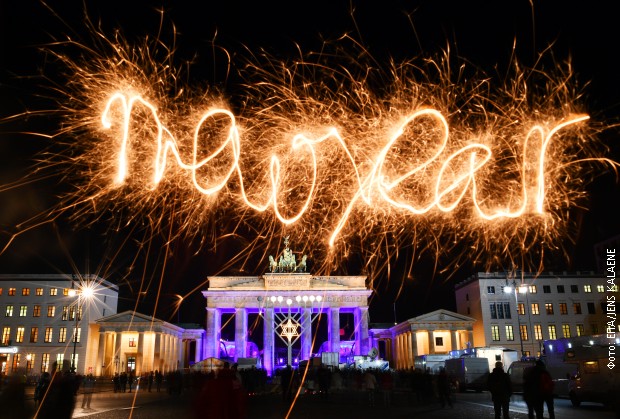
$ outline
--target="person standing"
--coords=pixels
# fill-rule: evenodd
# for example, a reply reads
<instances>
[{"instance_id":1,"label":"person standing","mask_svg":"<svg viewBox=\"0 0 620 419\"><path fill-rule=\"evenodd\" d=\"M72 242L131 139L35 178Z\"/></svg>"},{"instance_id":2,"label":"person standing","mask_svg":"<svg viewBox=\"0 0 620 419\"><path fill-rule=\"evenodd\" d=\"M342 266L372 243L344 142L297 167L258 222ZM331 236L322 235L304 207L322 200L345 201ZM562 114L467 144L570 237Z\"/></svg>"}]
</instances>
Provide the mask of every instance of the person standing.
<instances>
[{"instance_id":1,"label":"person standing","mask_svg":"<svg viewBox=\"0 0 620 419\"><path fill-rule=\"evenodd\" d=\"M495 419L500 419L503 415L503 419L509 419L509 404L512 393L512 388L510 378L506 372L504 371L502 362L496 362L495 367L489 376L487 382L488 388L491 393L494 406L495 415Z\"/></svg>"},{"instance_id":2,"label":"person standing","mask_svg":"<svg viewBox=\"0 0 620 419\"><path fill-rule=\"evenodd\" d=\"M542 406L546 404L549 415L549 419L555 419L554 408L554 383L550 374L546 368L545 364L540 360L536 361L536 366L539 370L540 379L539 388L539 398L541 417L542 417L544 406Z\"/></svg>"},{"instance_id":3,"label":"person standing","mask_svg":"<svg viewBox=\"0 0 620 419\"><path fill-rule=\"evenodd\" d=\"M367 369L363 376L363 384L365 388L368 395L368 400L371 407L375 407L375 394L377 386L377 380L373 372L369 369Z\"/></svg>"},{"instance_id":4,"label":"person standing","mask_svg":"<svg viewBox=\"0 0 620 419\"><path fill-rule=\"evenodd\" d=\"M90 409L90 406L95 385L95 380L92 374L88 374L85 378L83 382L83 397L81 405L82 409Z\"/></svg>"},{"instance_id":5,"label":"person standing","mask_svg":"<svg viewBox=\"0 0 620 419\"><path fill-rule=\"evenodd\" d=\"M437 388L439 400L442 408L445 407L446 403L451 407L453 407L450 395L450 384L448 376L444 368L442 367L437 377Z\"/></svg>"}]
</instances>

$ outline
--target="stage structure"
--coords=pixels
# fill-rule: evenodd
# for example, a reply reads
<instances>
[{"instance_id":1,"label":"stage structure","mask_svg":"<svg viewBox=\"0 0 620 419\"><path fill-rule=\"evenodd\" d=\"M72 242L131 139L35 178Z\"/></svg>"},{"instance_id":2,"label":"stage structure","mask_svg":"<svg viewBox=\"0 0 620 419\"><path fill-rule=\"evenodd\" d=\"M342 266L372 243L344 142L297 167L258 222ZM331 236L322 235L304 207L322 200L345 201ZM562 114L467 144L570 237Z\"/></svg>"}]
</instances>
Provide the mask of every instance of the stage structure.
<instances>
[{"instance_id":1,"label":"stage structure","mask_svg":"<svg viewBox=\"0 0 620 419\"><path fill-rule=\"evenodd\" d=\"M269 271L260 276L216 276L208 278L208 289L203 291L207 310L205 358L219 358L222 322L222 314L234 314L235 324L235 360L247 357L248 337L248 314L259 314L263 319L262 367L271 375L275 366L274 360L276 333L287 347L288 363L291 364L291 351L293 344L300 340L300 360L308 360L311 356L313 323L320 314L328 316L328 344L329 352L340 354L340 314L353 314L355 342L352 355L367 355L370 349L368 335L368 298L372 291L366 287L366 276L315 276L306 272L308 259L304 254L297 263L297 256L290 250L288 237L284 240L285 248L279 257L269 257Z\"/></svg>"}]
</instances>

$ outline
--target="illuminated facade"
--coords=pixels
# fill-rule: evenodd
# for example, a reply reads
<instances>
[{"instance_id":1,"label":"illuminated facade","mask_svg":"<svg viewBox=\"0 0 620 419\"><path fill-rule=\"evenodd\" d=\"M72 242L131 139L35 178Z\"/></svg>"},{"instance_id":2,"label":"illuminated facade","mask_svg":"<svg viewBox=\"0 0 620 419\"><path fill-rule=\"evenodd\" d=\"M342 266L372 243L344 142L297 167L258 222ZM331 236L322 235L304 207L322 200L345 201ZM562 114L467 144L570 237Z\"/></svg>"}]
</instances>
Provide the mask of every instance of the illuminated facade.
<instances>
[{"instance_id":1,"label":"illuminated facade","mask_svg":"<svg viewBox=\"0 0 620 419\"><path fill-rule=\"evenodd\" d=\"M522 352L524 356L540 356L541 345L544 340L564 338L602 333L605 329L604 308L607 281L604 275L597 275L592 272L564 273L543 273L539 274L527 273L496 273L478 273L455 286L457 309L459 313L475 318L477 321L474 325L474 342L476 347L489 346L500 346Z\"/></svg>"},{"instance_id":2,"label":"illuminated facade","mask_svg":"<svg viewBox=\"0 0 620 419\"><path fill-rule=\"evenodd\" d=\"M473 334L475 319L467 316L441 309L412 318L388 328L371 329L371 340L373 346L379 348L379 355L390 363L390 367L396 369L410 369L416 366L416 357L427 355L448 355L450 351L473 347Z\"/></svg>"},{"instance_id":3,"label":"illuminated facade","mask_svg":"<svg viewBox=\"0 0 620 419\"><path fill-rule=\"evenodd\" d=\"M116 373L133 371L136 376L156 370L165 373L187 367L192 363L202 360L203 351L202 344L204 337L204 330L199 328L191 329L183 328L146 315L131 311L128 311L100 319L91 324L92 331L88 346L90 355L96 362L95 375L111 376Z\"/></svg>"},{"instance_id":4,"label":"illuminated facade","mask_svg":"<svg viewBox=\"0 0 620 419\"><path fill-rule=\"evenodd\" d=\"M43 372L51 372L54 362L65 370L74 367L79 374L93 372L96 368L96 361L90 354L87 344L92 336L90 323L100 318L117 313L118 293L117 286L95 275L45 274L1 274L0 279L0 330L1 334L0 361L3 375L22 370L28 375L37 375Z\"/></svg>"},{"instance_id":5,"label":"illuminated facade","mask_svg":"<svg viewBox=\"0 0 620 419\"><path fill-rule=\"evenodd\" d=\"M299 360L309 359L311 355L313 336L313 320L320 314L328 316L328 351L340 353L340 315L353 313L355 342L352 349L353 355L366 355L370 348L368 333L368 298L372 291L366 288L366 276L316 276L303 272L278 272L279 268L274 264L272 271L261 276L235 277L209 277L209 288L202 293L206 299L207 316L205 352L205 358L220 358L222 314L234 314L235 328L235 345L234 360L254 355L248 352L248 315L253 314L261 317L263 328L263 339L261 365L270 375L276 366L274 358L276 343L282 337L293 339L299 334L300 345Z\"/></svg>"}]
</instances>

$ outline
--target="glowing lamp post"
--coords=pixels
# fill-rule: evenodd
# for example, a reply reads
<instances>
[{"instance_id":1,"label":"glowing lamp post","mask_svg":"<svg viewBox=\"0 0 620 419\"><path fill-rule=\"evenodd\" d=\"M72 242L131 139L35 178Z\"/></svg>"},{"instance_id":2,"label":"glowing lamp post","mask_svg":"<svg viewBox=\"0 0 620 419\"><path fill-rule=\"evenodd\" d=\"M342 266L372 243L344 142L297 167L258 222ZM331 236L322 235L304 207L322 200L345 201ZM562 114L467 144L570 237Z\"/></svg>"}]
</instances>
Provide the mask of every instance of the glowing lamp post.
<instances>
[{"instance_id":1,"label":"glowing lamp post","mask_svg":"<svg viewBox=\"0 0 620 419\"><path fill-rule=\"evenodd\" d=\"M71 363L71 372L76 372L76 354L78 335L78 330L80 318L80 313L85 301L89 301L94 295L94 289L89 286L83 286L77 290L73 288L68 293L69 297L76 297L75 306L75 325L74 330L72 335L73 341L73 351Z\"/></svg>"},{"instance_id":2,"label":"glowing lamp post","mask_svg":"<svg viewBox=\"0 0 620 419\"><path fill-rule=\"evenodd\" d=\"M519 300L518 295L519 293L523 294L527 293L527 286L522 285L517 287L516 281L513 280L511 284L506 285L503 289L504 293L510 294L514 292L517 312L517 320L518 330L517 332L519 336L520 348L521 358L523 358L524 354L523 338L521 333L521 329L520 316L521 314L519 310Z\"/></svg>"}]
</instances>

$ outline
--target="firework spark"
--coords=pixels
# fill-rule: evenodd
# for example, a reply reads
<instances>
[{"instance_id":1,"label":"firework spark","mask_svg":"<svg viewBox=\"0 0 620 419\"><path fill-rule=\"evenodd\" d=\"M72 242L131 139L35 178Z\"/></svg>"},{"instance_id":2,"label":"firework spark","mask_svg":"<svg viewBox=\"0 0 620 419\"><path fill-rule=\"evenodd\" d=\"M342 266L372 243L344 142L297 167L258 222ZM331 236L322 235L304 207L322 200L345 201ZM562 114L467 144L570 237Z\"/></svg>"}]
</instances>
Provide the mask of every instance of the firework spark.
<instances>
[{"instance_id":1,"label":"firework spark","mask_svg":"<svg viewBox=\"0 0 620 419\"><path fill-rule=\"evenodd\" d=\"M594 137L601 124L592 121L579 103L580 95L572 86L570 72L550 74L516 68L507 85L492 86L493 79L479 73L467 80L462 66L456 77L450 70L454 65L448 53L432 60L417 59L385 69L370 69L360 54L307 54L295 62L280 62L266 55L253 55L239 72L244 81L242 94L226 101L223 94L181 86L181 71L175 68L173 50L156 41L132 46L119 36L110 39L99 33L97 49L70 42L65 44L89 53L78 61L52 49L68 70L71 82L59 89L72 99L61 108L67 122L61 138L78 138L60 158L72 172L77 189L56 209L59 214L71 209L73 219L96 219L108 211L128 224L144 219L153 233L162 231L164 225L175 223L174 236L204 236L207 243L240 231L241 225L253 232L245 261L257 252L264 258L270 241L263 238L283 232L304 238L305 249L321 253L322 264L314 267L317 273L332 271L353 252L363 255L369 269L406 244L442 256L463 245L472 261L492 263L515 257L541 261L544 250L558 248L571 230L570 211L585 198L585 181L592 179L592 162L616 164L601 156Z\"/></svg>"}]
</instances>

